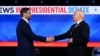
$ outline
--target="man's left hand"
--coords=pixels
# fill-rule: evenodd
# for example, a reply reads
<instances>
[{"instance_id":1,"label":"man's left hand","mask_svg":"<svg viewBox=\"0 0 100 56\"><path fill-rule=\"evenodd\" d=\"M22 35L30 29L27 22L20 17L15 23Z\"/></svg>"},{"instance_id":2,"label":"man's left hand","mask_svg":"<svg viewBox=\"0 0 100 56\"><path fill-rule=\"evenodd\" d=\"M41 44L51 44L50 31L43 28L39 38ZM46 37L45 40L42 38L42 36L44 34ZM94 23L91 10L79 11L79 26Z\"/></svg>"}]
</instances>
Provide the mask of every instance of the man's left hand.
<instances>
[{"instance_id":1,"label":"man's left hand","mask_svg":"<svg viewBox=\"0 0 100 56\"><path fill-rule=\"evenodd\" d=\"M69 38L68 42L71 43L73 42L73 38Z\"/></svg>"}]
</instances>

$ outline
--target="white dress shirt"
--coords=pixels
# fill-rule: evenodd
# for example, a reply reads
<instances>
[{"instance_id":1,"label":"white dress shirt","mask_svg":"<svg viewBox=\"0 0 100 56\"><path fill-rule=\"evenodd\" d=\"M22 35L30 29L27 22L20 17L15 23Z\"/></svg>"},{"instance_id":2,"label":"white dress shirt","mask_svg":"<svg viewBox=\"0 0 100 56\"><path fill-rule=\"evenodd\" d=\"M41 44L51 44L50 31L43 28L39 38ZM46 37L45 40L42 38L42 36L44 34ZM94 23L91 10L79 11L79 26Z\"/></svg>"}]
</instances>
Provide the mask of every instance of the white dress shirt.
<instances>
[{"instance_id":1,"label":"white dress shirt","mask_svg":"<svg viewBox=\"0 0 100 56\"><path fill-rule=\"evenodd\" d=\"M81 21L75 22L78 24L84 20L79 20Z\"/></svg>"},{"instance_id":2,"label":"white dress shirt","mask_svg":"<svg viewBox=\"0 0 100 56\"><path fill-rule=\"evenodd\" d=\"M29 24L29 21L25 18L22 17L22 18L25 22Z\"/></svg>"},{"instance_id":3,"label":"white dress shirt","mask_svg":"<svg viewBox=\"0 0 100 56\"><path fill-rule=\"evenodd\" d=\"M76 27L84 20L81 20L75 23L78 24L74 27Z\"/></svg>"}]
</instances>

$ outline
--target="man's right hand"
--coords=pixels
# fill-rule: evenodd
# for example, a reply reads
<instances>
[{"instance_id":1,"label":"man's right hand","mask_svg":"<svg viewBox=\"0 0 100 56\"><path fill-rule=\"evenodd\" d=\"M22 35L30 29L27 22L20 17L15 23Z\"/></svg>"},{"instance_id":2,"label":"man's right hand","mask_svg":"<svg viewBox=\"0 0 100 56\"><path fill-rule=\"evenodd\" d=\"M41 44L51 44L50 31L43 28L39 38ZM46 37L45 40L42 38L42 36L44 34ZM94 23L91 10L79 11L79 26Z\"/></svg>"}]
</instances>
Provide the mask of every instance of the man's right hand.
<instances>
[{"instance_id":1,"label":"man's right hand","mask_svg":"<svg viewBox=\"0 0 100 56\"><path fill-rule=\"evenodd\" d=\"M54 42L54 37L52 36L48 36L46 40L46 42Z\"/></svg>"}]
</instances>

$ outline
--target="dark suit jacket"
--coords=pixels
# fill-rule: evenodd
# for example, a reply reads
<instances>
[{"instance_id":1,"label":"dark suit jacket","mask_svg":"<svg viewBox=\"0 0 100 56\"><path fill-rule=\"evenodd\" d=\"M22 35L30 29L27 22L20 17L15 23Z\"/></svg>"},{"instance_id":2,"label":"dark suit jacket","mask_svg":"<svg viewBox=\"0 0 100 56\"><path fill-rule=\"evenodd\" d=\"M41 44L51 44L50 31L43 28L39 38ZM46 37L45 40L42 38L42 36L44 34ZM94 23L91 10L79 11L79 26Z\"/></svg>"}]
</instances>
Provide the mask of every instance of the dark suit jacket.
<instances>
[{"instance_id":1,"label":"dark suit jacket","mask_svg":"<svg viewBox=\"0 0 100 56\"><path fill-rule=\"evenodd\" d=\"M35 49L33 46L33 40L44 41L46 40L46 38L35 35L32 31L28 23L27 23L22 19L21 19L18 24L16 32L17 33L18 45L17 52L17 56L36 56Z\"/></svg>"},{"instance_id":2,"label":"dark suit jacket","mask_svg":"<svg viewBox=\"0 0 100 56\"><path fill-rule=\"evenodd\" d=\"M68 51L69 55L68 56L84 56L84 52L86 52L83 50L87 50L85 48L87 45L88 40L89 42L89 38L90 30L88 24L86 22L82 21L82 23L81 21L75 29L75 25L77 24L72 25L70 29L68 30L69 31L61 35L57 36L55 36L55 41L67 38L73 38L73 43L69 43L68 46L69 44ZM72 32L72 33L71 34L71 32ZM81 51L82 51L82 52L81 53ZM76 54L75 55L75 53L76 53ZM79 54L80 54L81 55L79 55ZM86 56L86 55L85 54L85 56Z\"/></svg>"}]
</instances>

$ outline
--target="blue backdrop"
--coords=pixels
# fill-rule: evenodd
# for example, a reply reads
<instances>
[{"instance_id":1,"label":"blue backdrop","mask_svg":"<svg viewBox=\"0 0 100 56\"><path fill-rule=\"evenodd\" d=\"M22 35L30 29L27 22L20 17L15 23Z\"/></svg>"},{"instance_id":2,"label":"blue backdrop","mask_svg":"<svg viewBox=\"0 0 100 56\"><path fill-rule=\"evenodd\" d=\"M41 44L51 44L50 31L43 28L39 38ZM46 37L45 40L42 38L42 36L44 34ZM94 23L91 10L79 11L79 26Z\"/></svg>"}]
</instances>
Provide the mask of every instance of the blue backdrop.
<instances>
[{"instance_id":1,"label":"blue backdrop","mask_svg":"<svg viewBox=\"0 0 100 56\"><path fill-rule=\"evenodd\" d=\"M32 20L30 22L31 27L34 33L41 36L45 36L45 37L50 35L54 36L62 34L66 32L71 26L74 22L72 16L73 15L32 15L32 19L31 17ZM20 19L21 19L19 15L0 15L0 41L15 41L17 40L16 33L16 27ZM96 41L94 42L100 41L100 15L86 15L85 17L85 21L89 24L90 28L90 34L91 32L90 37L90 41ZM63 40L61 41L65 41L67 40Z\"/></svg>"}]
</instances>

